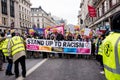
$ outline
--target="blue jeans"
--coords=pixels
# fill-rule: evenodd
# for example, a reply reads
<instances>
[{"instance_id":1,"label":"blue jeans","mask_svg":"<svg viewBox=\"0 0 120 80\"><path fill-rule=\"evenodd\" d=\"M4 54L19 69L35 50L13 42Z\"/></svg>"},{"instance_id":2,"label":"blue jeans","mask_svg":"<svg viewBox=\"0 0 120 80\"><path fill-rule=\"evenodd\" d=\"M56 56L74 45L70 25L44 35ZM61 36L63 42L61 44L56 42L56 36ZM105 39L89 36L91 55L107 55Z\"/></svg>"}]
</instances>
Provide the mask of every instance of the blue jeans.
<instances>
[{"instance_id":1,"label":"blue jeans","mask_svg":"<svg viewBox=\"0 0 120 80\"><path fill-rule=\"evenodd\" d=\"M6 71L6 74L12 73L12 67L13 63L12 59L11 59L8 57L7 56L8 63Z\"/></svg>"}]
</instances>

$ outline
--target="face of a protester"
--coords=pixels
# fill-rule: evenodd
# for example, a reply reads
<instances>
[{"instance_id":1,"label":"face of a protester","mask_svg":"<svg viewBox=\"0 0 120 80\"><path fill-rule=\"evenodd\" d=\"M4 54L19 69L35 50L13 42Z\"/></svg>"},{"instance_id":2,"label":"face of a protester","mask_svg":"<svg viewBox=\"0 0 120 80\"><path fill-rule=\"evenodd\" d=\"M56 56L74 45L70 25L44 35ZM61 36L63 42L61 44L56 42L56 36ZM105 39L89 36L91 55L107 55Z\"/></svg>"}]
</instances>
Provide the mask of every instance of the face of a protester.
<instances>
[{"instance_id":1,"label":"face of a protester","mask_svg":"<svg viewBox=\"0 0 120 80\"><path fill-rule=\"evenodd\" d=\"M98 35L98 38L102 37L100 36L102 35Z\"/></svg>"}]
</instances>

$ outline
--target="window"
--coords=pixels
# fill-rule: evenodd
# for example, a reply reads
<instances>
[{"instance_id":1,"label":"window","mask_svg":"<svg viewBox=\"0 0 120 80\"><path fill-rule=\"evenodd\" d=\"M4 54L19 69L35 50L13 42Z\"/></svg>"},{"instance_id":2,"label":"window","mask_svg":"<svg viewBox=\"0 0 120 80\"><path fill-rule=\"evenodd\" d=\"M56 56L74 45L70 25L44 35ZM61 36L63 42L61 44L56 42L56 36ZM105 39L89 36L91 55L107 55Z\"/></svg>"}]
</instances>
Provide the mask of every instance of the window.
<instances>
[{"instance_id":1,"label":"window","mask_svg":"<svg viewBox=\"0 0 120 80\"><path fill-rule=\"evenodd\" d=\"M2 23L3 25L7 25L7 18L3 17L2 18Z\"/></svg>"},{"instance_id":2,"label":"window","mask_svg":"<svg viewBox=\"0 0 120 80\"><path fill-rule=\"evenodd\" d=\"M108 5L108 1L105 1L104 3L105 11L104 9L105 13L109 10Z\"/></svg>"},{"instance_id":3,"label":"window","mask_svg":"<svg viewBox=\"0 0 120 80\"><path fill-rule=\"evenodd\" d=\"M23 6L22 8L22 12L24 10Z\"/></svg>"},{"instance_id":4,"label":"window","mask_svg":"<svg viewBox=\"0 0 120 80\"><path fill-rule=\"evenodd\" d=\"M110 9L109 5L109 3L110 5L109 0L107 0L106 3L106 7L107 11Z\"/></svg>"},{"instance_id":5,"label":"window","mask_svg":"<svg viewBox=\"0 0 120 80\"><path fill-rule=\"evenodd\" d=\"M2 15L3 14L7 15L7 0L1 0L2 11Z\"/></svg>"},{"instance_id":6,"label":"window","mask_svg":"<svg viewBox=\"0 0 120 80\"><path fill-rule=\"evenodd\" d=\"M97 17L99 17L100 16L99 9L98 7L97 12Z\"/></svg>"},{"instance_id":7,"label":"window","mask_svg":"<svg viewBox=\"0 0 120 80\"><path fill-rule=\"evenodd\" d=\"M21 13L19 13L20 21L21 19Z\"/></svg>"},{"instance_id":8,"label":"window","mask_svg":"<svg viewBox=\"0 0 120 80\"><path fill-rule=\"evenodd\" d=\"M117 2L117 0L112 0L112 6L116 4Z\"/></svg>"},{"instance_id":9,"label":"window","mask_svg":"<svg viewBox=\"0 0 120 80\"><path fill-rule=\"evenodd\" d=\"M20 27L22 27L21 22L20 23Z\"/></svg>"},{"instance_id":10,"label":"window","mask_svg":"<svg viewBox=\"0 0 120 80\"><path fill-rule=\"evenodd\" d=\"M39 22L37 25L38 29L40 26Z\"/></svg>"},{"instance_id":11,"label":"window","mask_svg":"<svg viewBox=\"0 0 120 80\"><path fill-rule=\"evenodd\" d=\"M14 28L14 23L12 19L11 22L11 28Z\"/></svg>"},{"instance_id":12,"label":"window","mask_svg":"<svg viewBox=\"0 0 120 80\"><path fill-rule=\"evenodd\" d=\"M22 4L25 2L22 0Z\"/></svg>"},{"instance_id":13,"label":"window","mask_svg":"<svg viewBox=\"0 0 120 80\"><path fill-rule=\"evenodd\" d=\"M10 16L13 17L15 16L14 11L14 1L12 0L10 0Z\"/></svg>"},{"instance_id":14,"label":"window","mask_svg":"<svg viewBox=\"0 0 120 80\"><path fill-rule=\"evenodd\" d=\"M112 5L112 0L109 0L109 6L111 9Z\"/></svg>"},{"instance_id":15,"label":"window","mask_svg":"<svg viewBox=\"0 0 120 80\"><path fill-rule=\"evenodd\" d=\"M19 4L19 9L21 12L21 6Z\"/></svg>"},{"instance_id":16,"label":"window","mask_svg":"<svg viewBox=\"0 0 120 80\"><path fill-rule=\"evenodd\" d=\"M100 6L99 9L99 16L102 16L102 6Z\"/></svg>"},{"instance_id":17,"label":"window","mask_svg":"<svg viewBox=\"0 0 120 80\"><path fill-rule=\"evenodd\" d=\"M24 24L23 22L23 26L24 28Z\"/></svg>"},{"instance_id":18,"label":"window","mask_svg":"<svg viewBox=\"0 0 120 80\"><path fill-rule=\"evenodd\" d=\"M120 2L120 0L117 0L117 3Z\"/></svg>"},{"instance_id":19,"label":"window","mask_svg":"<svg viewBox=\"0 0 120 80\"><path fill-rule=\"evenodd\" d=\"M102 4L102 14L104 14L105 13L105 9L104 2Z\"/></svg>"},{"instance_id":20,"label":"window","mask_svg":"<svg viewBox=\"0 0 120 80\"><path fill-rule=\"evenodd\" d=\"M113 5L117 4L117 0L109 0L110 4L110 9Z\"/></svg>"}]
</instances>

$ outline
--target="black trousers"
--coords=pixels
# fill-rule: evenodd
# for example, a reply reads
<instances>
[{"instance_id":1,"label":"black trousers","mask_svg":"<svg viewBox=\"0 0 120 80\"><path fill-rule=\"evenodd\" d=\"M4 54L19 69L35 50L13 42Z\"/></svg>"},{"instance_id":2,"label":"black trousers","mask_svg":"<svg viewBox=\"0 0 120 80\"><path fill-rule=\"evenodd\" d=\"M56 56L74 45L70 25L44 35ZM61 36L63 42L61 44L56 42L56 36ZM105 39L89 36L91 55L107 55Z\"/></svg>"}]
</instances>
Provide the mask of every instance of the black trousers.
<instances>
[{"instance_id":1,"label":"black trousers","mask_svg":"<svg viewBox=\"0 0 120 80\"><path fill-rule=\"evenodd\" d=\"M97 55L96 57L98 62L100 63L100 66L103 66L103 56L101 55Z\"/></svg>"},{"instance_id":2,"label":"black trousers","mask_svg":"<svg viewBox=\"0 0 120 80\"><path fill-rule=\"evenodd\" d=\"M25 56L20 57L17 61L16 60L14 64L15 66L14 68L15 74L16 79L18 76L19 78L19 62L21 64L22 72L22 76L25 77L26 77L26 69Z\"/></svg>"},{"instance_id":3,"label":"black trousers","mask_svg":"<svg viewBox=\"0 0 120 80\"><path fill-rule=\"evenodd\" d=\"M0 70L2 70L3 64L3 55L1 54L3 54L1 49L0 52Z\"/></svg>"}]
</instances>

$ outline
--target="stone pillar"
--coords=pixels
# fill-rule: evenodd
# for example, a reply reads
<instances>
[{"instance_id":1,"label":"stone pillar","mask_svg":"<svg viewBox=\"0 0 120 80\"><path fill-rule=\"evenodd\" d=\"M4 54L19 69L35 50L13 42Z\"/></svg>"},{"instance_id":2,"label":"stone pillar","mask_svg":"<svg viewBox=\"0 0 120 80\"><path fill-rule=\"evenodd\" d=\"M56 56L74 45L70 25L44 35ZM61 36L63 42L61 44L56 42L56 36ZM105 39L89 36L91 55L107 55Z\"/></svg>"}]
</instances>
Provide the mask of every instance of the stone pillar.
<instances>
[{"instance_id":1,"label":"stone pillar","mask_svg":"<svg viewBox=\"0 0 120 80\"><path fill-rule=\"evenodd\" d=\"M7 27L11 27L11 23L10 12L10 0L8 0L7 3L7 11L8 15L7 19L8 17L8 22Z\"/></svg>"},{"instance_id":2,"label":"stone pillar","mask_svg":"<svg viewBox=\"0 0 120 80\"><path fill-rule=\"evenodd\" d=\"M19 17L19 2L16 0L15 0L14 4L15 16L15 28L20 28L20 24Z\"/></svg>"}]
</instances>

